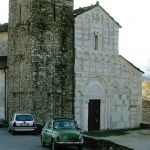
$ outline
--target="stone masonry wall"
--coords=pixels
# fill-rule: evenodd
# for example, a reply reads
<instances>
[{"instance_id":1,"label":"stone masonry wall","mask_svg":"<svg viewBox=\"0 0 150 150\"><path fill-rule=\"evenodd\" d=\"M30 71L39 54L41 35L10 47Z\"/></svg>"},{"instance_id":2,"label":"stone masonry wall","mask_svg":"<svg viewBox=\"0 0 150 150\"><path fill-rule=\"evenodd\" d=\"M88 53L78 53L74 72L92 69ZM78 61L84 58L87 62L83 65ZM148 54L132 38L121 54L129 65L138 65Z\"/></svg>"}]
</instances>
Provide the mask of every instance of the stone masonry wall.
<instances>
[{"instance_id":1,"label":"stone masonry wall","mask_svg":"<svg viewBox=\"0 0 150 150\"><path fill-rule=\"evenodd\" d=\"M5 32L0 32L0 69L6 69L7 67L7 58L8 44L8 32L7 31Z\"/></svg>"},{"instance_id":2,"label":"stone masonry wall","mask_svg":"<svg viewBox=\"0 0 150 150\"><path fill-rule=\"evenodd\" d=\"M73 31L73 0L28 0L24 1L16 0L10 0L9 29L9 36L8 71L8 98L8 118L15 112L25 112L32 113L35 117L37 121L42 122L45 118L46 115L64 116L73 115L74 79L74 46Z\"/></svg>"},{"instance_id":3,"label":"stone masonry wall","mask_svg":"<svg viewBox=\"0 0 150 150\"><path fill-rule=\"evenodd\" d=\"M143 100L142 103L142 122L145 123L150 123L150 101L148 100Z\"/></svg>"},{"instance_id":4,"label":"stone masonry wall","mask_svg":"<svg viewBox=\"0 0 150 150\"><path fill-rule=\"evenodd\" d=\"M8 34L6 30L6 33L4 29L6 28L1 28L0 26L0 118L5 118L5 107L6 95L5 97L6 92L5 83L7 65L7 54L8 42L7 44L8 40Z\"/></svg>"},{"instance_id":5,"label":"stone masonry wall","mask_svg":"<svg viewBox=\"0 0 150 150\"><path fill-rule=\"evenodd\" d=\"M0 56L7 56L8 46L8 32L7 31L5 32L0 32Z\"/></svg>"}]
</instances>

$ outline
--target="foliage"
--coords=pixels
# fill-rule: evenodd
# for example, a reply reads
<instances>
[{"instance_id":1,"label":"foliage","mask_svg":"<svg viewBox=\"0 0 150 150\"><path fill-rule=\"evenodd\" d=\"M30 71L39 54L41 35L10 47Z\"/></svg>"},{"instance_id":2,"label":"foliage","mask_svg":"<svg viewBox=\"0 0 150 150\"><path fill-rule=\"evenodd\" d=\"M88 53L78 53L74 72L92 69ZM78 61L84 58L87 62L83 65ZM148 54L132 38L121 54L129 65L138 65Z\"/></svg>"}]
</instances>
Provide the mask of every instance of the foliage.
<instances>
[{"instance_id":1,"label":"foliage","mask_svg":"<svg viewBox=\"0 0 150 150\"><path fill-rule=\"evenodd\" d=\"M3 23L5 24L0 24L0 32L7 32L8 30L8 23Z\"/></svg>"},{"instance_id":2,"label":"foliage","mask_svg":"<svg viewBox=\"0 0 150 150\"><path fill-rule=\"evenodd\" d=\"M148 81L144 81L143 83L142 92L143 99L150 100L150 81L146 80Z\"/></svg>"},{"instance_id":3,"label":"foliage","mask_svg":"<svg viewBox=\"0 0 150 150\"><path fill-rule=\"evenodd\" d=\"M105 130L107 131L99 130L101 131L96 131L84 132L85 135L97 137L101 137L114 136L118 136L128 134L127 131L128 130Z\"/></svg>"}]
</instances>

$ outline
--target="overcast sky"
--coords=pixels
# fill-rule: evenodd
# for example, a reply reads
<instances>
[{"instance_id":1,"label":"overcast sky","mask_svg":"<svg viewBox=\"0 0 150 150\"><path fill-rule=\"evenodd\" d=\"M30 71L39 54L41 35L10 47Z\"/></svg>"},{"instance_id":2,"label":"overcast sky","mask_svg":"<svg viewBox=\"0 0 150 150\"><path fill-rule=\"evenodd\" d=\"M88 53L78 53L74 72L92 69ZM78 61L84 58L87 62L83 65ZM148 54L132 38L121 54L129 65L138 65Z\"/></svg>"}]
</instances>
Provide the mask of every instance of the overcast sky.
<instances>
[{"instance_id":1,"label":"overcast sky","mask_svg":"<svg viewBox=\"0 0 150 150\"><path fill-rule=\"evenodd\" d=\"M127 59L137 67L146 72L146 69L150 60L150 7L149 9L150 4L150 0L99 0L100 5L123 27L120 29L119 48L120 55L124 56ZM8 22L8 0L0 0L0 23ZM97 0L74 0L75 8L87 6L93 4L95 4Z\"/></svg>"}]
</instances>

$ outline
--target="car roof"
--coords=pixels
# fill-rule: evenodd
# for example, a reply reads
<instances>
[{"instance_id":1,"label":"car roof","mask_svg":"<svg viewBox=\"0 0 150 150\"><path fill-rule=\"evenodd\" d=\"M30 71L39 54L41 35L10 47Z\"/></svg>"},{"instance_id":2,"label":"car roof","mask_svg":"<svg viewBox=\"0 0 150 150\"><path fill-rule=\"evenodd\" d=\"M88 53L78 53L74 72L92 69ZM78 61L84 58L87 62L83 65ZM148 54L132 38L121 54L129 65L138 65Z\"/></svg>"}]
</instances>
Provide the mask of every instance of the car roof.
<instances>
[{"instance_id":1,"label":"car roof","mask_svg":"<svg viewBox=\"0 0 150 150\"><path fill-rule=\"evenodd\" d=\"M52 120L54 121L59 120L70 120L74 121L74 118L70 117L51 117L46 120L51 121L49 120L53 121Z\"/></svg>"},{"instance_id":2,"label":"car roof","mask_svg":"<svg viewBox=\"0 0 150 150\"><path fill-rule=\"evenodd\" d=\"M14 113L14 115L30 115L33 116L31 114L27 113Z\"/></svg>"}]
</instances>

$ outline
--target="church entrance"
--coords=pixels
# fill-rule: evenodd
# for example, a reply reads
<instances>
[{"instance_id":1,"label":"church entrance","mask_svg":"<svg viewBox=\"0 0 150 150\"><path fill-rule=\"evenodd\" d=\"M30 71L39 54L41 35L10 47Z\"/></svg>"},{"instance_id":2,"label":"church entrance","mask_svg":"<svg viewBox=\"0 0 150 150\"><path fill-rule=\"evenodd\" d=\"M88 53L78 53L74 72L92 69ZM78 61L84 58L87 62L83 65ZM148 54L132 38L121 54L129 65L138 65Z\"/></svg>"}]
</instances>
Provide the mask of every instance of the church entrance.
<instances>
[{"instance_id":1,"label":"church entrance","mask_svg":"<svg viewBox=\"0 0 150 150\"><path fill-rule=\"evenodd\" d=\"M89 102L88 107L88 131L90 131L99 130L100 128L100 100L92 100L92 98Z\"/></svg>"}]
</instances>

